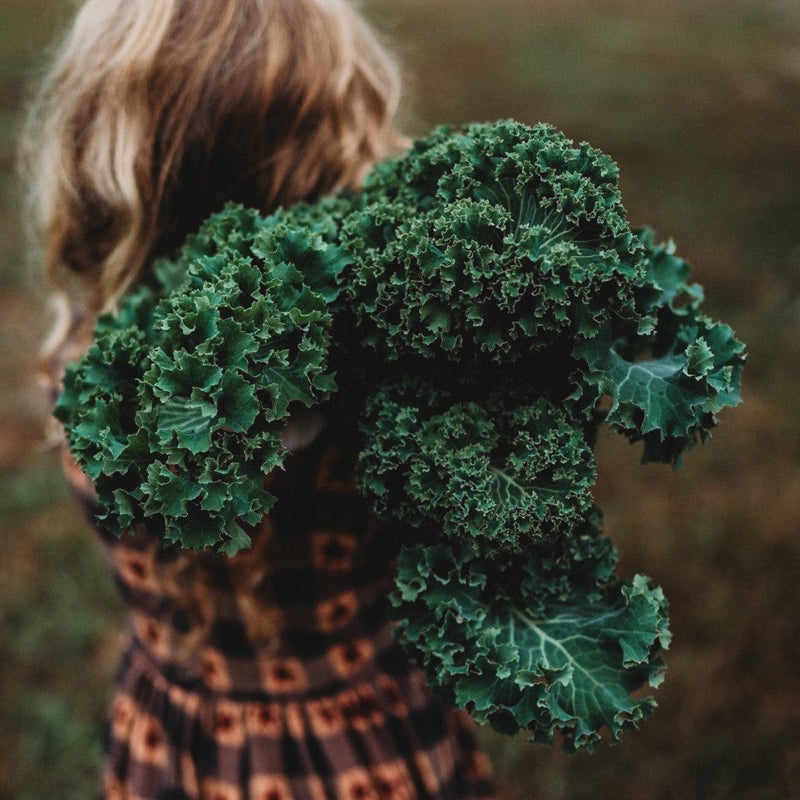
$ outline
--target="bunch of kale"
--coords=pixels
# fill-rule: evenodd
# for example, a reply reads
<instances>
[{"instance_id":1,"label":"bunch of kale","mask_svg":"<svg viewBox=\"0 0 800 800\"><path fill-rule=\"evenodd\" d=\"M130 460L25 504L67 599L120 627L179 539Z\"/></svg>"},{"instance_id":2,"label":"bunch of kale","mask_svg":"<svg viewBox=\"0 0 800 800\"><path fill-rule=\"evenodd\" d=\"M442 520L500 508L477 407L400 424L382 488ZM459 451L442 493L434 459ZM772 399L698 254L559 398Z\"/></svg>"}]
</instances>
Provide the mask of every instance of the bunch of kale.
<instances>
[{"instance_id":1,"label":"bunch of kale","mask_svg":"<svg viewBox=\"0 0 800 800\"><path fill-rule=\"evenodd\" d=\"M643 575L623 583L615 577L616 555L591 498L596 472L592 445L600 422L644 445L644 459L675 463L692 443L706 438L720 408L737 404L744 348L728 327L702 316L700 287L688 283L688 266L667 246L656 246L649 230L632 231L621 203L614 161L586 144L576 146L550 126L502 122L435 131L400 158L376 165L359 195L292 207L267 218L233 205L207 221L174 261L157 264L153 279L125 299L117 315L101 318L91 352L68 370L56 415L65 423L74 456L96 483L105 528L118 533L141 522L170 542L233 553L250 543L241 523L255 523L273 504L262 477L284 461L280 435L292 403L310 406L340 398L340 409L358 415L363 447L358 464L359 484L378 515L401 523L407 533L398 561L395 607L399 636L439 694L500 731L526 730L534 741L551 742L559 732L567 749L595 745L606 726L614 737L650 713L655 701L630 694L646 683L657 686L664 670L658 653L669 643L665 598Z\"/></svg>"}]
</instances>

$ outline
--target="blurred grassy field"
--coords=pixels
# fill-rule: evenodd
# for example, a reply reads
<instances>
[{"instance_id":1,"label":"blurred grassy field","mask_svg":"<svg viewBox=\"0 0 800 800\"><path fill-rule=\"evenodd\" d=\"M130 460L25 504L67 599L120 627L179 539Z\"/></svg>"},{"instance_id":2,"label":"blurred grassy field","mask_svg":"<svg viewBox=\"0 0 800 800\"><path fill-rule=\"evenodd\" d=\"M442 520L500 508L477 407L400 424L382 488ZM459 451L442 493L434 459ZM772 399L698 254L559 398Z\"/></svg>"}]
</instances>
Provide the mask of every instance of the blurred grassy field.
<instances>
[{"instance_id":1,"label":"blurred grassy field","mask_svg":"<svg viewBox=\"0 0 800 800\"><path fill-rule=\"evenodd\" d=\"M663 0L657 4L632 0L396 0L392 3L365 2L366 12L395 44L410 74L408 130L420 134L436 123L514 117L525 122L547 121L613 155L620 165L623 194L631 220L675 239L707 293L707 311L733 325L750 347L743 406L725 414L712 442L690 454L680 472L638 464L638 453L616 438L601 440L598 497L627 574L643 570L663 585L671 601L674 640L656 715L616 746L574 756L486 733L505 800L771 799L800 797L800 396L800 5L793 0ZM34 268L25 265L19 185L13 178L14 147L26 83L41 69L43 47L67 16L64 0L3 0L0 13L0 372L0 504L3 560L0 606L0 800L94 797L104 709L123 622L120 608L99 554L68 496L54 458L41 444L47 405L32 376L37 345L47 325L44 295Z\"/></svg>"}]
</instances>

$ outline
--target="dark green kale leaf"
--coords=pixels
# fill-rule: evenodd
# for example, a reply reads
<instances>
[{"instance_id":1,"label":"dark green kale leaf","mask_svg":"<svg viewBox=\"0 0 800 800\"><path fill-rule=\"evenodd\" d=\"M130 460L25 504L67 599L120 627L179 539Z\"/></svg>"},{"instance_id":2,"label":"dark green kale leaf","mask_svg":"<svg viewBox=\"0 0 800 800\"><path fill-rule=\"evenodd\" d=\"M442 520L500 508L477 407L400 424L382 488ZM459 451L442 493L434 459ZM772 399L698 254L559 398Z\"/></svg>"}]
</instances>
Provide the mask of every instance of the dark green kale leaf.
<instances>
[{"instance_id":1,"label":"dark green kale leaf","mask_svg":"<svg viewBox=\"0 0 800 800\"><path fill-rule=\"evenodd\" d=\"M331 319L328 304L336 295L335 277L347 261L340 248L330 242L329 213L302 207L263 219L256 213L232 205L208 221L174 262L160 262L151 281L123 300L118 315L103 317L95 331L95 343L85 358L69 369L55 414L66 423L70 446L77 460L96 483L101 511L97 522L118 535L135 523L145 523L165 540L194 549L215 547L229 555L250 544L244 526L257 524L275 501L264 487L264 475L281 466L286 455L280 435L292 404L311 406L327 400L336 386L327 364Z\"/></svg>"},{"instance_id":2,"label":"dark green kale leaf","mask_svg":"<svg viewBox=\"0 0 800 800\"><path fill-rule=\"evenodd\" d=\"M379 388L367 401L362 431L365 444L357 466L361 490L370 498L377 514L415 528L435 527L440 537L467 549L507 563L527 552L533 543L570 537L592 506L591 491L596 479L594 455L581 426L567 417L563 410L542 398L529 399L516 388L468 401L460 400L451 393L407 377Z\"/></svg>"},{"instance_id":3,"label":"dark green kale leaf","mask_svg":"<svg viewBox=\"0 0 800 800\"><path fill-rule=\"evenodd\" d=\"M573 396L584 409L591 408L600 396L605 395L612 399L604 421L632 441L644 440L644 461L679 462L682 453L698 440L704 441L716 423L719 410L740 403L740 380L745 359L743 346L727 325L714 322L701 313L702 288L688 284L689 266L675 255L673 245L655 245L651 230L642 230L638 235L645 248L646 279L639 288L647 311L655 315L656 323L645 335L615 321L606 322L596 338L575 344L574 354L581 365L574 379L579 388Z\"/></svg>"},{"instance_id":4,"label":"dark green kale leaf","mask_svg":"<svg viewBox=\"0 0 800 800\"><path fill-rule=\"evenodd\" d=\"M396 593L392 596L401 641L425 672L432 687L446 701L467 709L475 719L508 734L524 730L534 742L552 743L558 734L567 752L583 746L594 749L605 727L614 739L649 715L656 704L652 697L634 697L630 694L645 684L655 687L663 680L664 665L659 652L670 644L664 595L642 575L627 583L609 582L614 566L614 552L588 523L577 538L564 544L557 560L543 547L535 548L512 570L516 585L513 595L506 591L510 581L494 562L443 544L407 546L400 554Z\"/></svg>"},{"instance_id":5,"label":"dark green kale leaf","mask_svg":"<svg viewBox=\"0 0 800 800\"><path fill-rule=\"evenodd\" d=\"M449 360L471 369L490 362L507 366L564 338L581 341L595 337L609 319L624 318L646 328L652 321L637 308L636 287L645 278L641 246L627 224L617 185L617 168L611 159L588 145L576 145L547 124L531 128L511 121L487 125L469 125L460 133L443 128L415 143L407 155L380 165L368 176L360 210L343 221L342 240L355 257L341 278L364 343L391 361L408 355Z\"/></svg>"}]
</instances>

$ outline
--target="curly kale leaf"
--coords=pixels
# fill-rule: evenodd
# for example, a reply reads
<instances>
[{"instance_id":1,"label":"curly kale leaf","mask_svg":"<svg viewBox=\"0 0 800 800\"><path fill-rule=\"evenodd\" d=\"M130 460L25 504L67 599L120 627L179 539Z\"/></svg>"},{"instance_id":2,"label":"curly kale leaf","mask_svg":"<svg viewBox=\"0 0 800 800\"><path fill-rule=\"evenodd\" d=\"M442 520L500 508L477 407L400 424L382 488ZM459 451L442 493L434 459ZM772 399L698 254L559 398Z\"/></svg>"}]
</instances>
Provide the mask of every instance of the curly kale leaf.
<instances>
[{"instance_id":1,"label":"curly kale leaf","mask_svg":"<svg viewBox=\"0 0 800 800\"><path fill-rule=\"evenodd\" d=\"M653 698L630 695L647 683L653 688L662 681L664 667L659 652L670 644L664 595L642 575L625 584L607 583L613 564L613 551L599 546L589 526L583 536L576 538L559 562L535 561L535 553L514 572L523 596L510 596L501 589L508 584L493 564L448 545L411 545L401 551L396 591L392 598L401 642L425 671L431 685L444 700L468 709L474 718L508 734L525 729L532 741L550 743L560 734L565 750L596 746L606 728L614 739L649 715L655 706ZM550 583L561 591L547 593L543 572L554 572ZM564 567L579 562L574 572Z\"/></svg>"},{"instance_id":2,"label":"curly kale leaf","mask_svg":"<svg viewBox=\"0 0 800 800\"><path fill-rule=\"evenodd\" d=\"M422 382L410 378L379 388L368 400L362 426L365 444L357 468L362 492L368 494L377 513L415 528L435 527L439 536L472 551L507 561L525 553L532 542L570 536L592 506L591 489L595 481L595 458L582 430L556 406L543 399L523 400L502 392L466 402Z\"/></svg>"},{"instance_id":3,"label":"curly kale leaf","mask_svg":"<svg viewBox=\"0 0 800 800\"><path fill-rule=\"evenodd\" d=\"M644 260L645 278L641 285L642 306L648 311L668 309L679 318L690 309L698 310L704 298L703 288L698 284L689 282L692 270L688 263L676 255L674 242L656 243L653 229L643 228L635 232L644 250Z\"/></svg>"},{"instance_id":4,"label":"curly kale leaf","mask_svg":"<svg viewBox=\"0 0 800 800\"><path fill-rule=\"evenodd\" d=\"M233 205L208 221L175 261L159 263L154 280L123 300L118 315L103 317L96 330L95 343L85 358L68 370L56 413L67 425L70 445L77 460L95 481L101 510L98 522L116 535L137 523L144 523L166 540L194 549L213 546L230 555L250 543L244 526L257 524L275 500L264 488L264 475L284 463L281 431L293 403L311 406L327 400L336 387L327 363L331 318L328 302L336 295L335 277L347 260L340 248L330 242L327 213L315 224L316 213L304 207L266 219ZM158 282L168 291L158 295Z\"/></svg>"},{"instance_id":5,"label":"curly kale leaf","mask_svg":"<svg viewBox=\"0 0 800 800\"><path fill-rule=\"evenodd\" d=\"M487 125L472 125L457 133L444 128L419 141L402 158L378 165L368 178L360 209L342 223L343 240L355 259L342 274L342 288L352 304L363 342L390 361L408 355L450 360L466 366L492 362L508 366L536 350L542 350L560 339L591 340L609 318L632 319L637 328L651 323L637 308L635 287L643 278L642 247L627 225L617 186L617 169L612 160L586 144L576 145L547 124L528 127L512 121Z\"/></svg>"},{"instance_id":6,"label":"curly kale leaf","mask_svg":"<svg viewBox=\"0 0 800 800\"><path fill-rule=\"evenodd\" d=\"M136 411L136 396L141 375L141 353L147 350L155 339L153 324L156 296L151 288L143 286L126 300L116 315L107 314L100 317L95 327L95 339L87 354L79 361L68 364L63 379L64 389L54 410L56 417L64 422L68 442L74 457L95 483L101 502L113 516L117 514L127 525L131 520L134 506L127 490L133 483L131 476L146 463L150 456L150 445L147 432L138 430L133 418Z\"/></svg>"},{"instance_id":7,"label":"curly kale leaf","mask_svg":"<svg viewBox=\"0 0 800 800\"><path fill-rule=\"evenodd\" d=\"M606 323L596 338L575 344L574 354L581 365L574 381L579 385L574 397L587 408L603 394L612 400L604 421L632 441L644 440L644 461L678 462L682 453L695 442L707 439L710 429L716 425L718 411L741 402L740 383L744 360L744 347L727 325L714 322L701 313L702 288L687 283L690 267L674 254L673 246L654 245L652 231L644 230L638 234L646 249L647 280L640 288L642 296L648 298L648 310L655 313L657 323L645 336L613 322Z\"/></svg>"}]
</instances>

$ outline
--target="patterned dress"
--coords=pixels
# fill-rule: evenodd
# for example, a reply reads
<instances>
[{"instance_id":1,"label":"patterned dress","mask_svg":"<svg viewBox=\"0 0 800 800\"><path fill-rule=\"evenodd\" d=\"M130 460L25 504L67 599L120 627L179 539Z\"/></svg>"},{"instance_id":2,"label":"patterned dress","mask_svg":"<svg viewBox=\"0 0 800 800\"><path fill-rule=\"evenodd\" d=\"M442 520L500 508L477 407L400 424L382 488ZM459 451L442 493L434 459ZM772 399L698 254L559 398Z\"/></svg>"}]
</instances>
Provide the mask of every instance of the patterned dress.
<instances>
[{"instance_id":1,"label":"patterned dress","mask_svg":"<svg viewBox=\"0 0 800 800\"><path fill-rule=\"evenodd\" d=\"M132 614L132 634L119 674L108 727L104 796L109 800L488 800L494 797L486 759L475 747L468 719L441 706L393 640L387 614L394 543L391 530L370 518L354 486L352 460L327 432L309 448L288 458L286 470L273 473L267 481L278 502L254 536L254 548L231 559L162 547L143 529L105 539L116 579ZM94 501L91 486L74 465L70 471L91 517Z\"/></svg>"}]
</instances>

